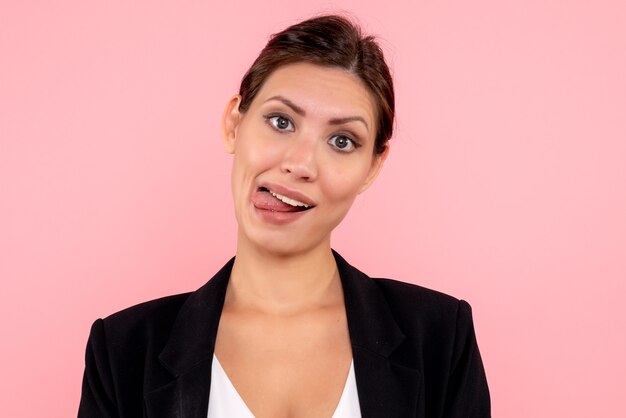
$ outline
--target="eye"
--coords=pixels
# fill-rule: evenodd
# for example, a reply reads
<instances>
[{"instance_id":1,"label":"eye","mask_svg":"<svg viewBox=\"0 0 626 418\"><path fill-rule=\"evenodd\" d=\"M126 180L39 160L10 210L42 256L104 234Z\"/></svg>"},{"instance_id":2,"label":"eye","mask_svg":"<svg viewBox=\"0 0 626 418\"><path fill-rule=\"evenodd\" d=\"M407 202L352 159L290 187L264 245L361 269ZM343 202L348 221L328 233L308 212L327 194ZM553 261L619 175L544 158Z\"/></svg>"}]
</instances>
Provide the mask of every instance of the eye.
<instances>
[{"instance_id":1,"label":"eye","mask_svg":"<svg viewBox=\"0 0 626 418\"><path fill-rule=\"evenodd\" d=\"M294 126L290 119L282 115L267 115L263 118L275 129L279 131L285 131L294 132Z\"/></svg>"},{"instance_id":2,"label":"eye","mask_svg":"<svg viewBox=\"0 0 626 418\"><path fill-rule=\"evenodd\" d=\"M335 135L330 138L328 142L330 145L340 152L351 152L360 146L360 145L350 138L346 136L342 135Z\"/></svg>"}]
</instances>

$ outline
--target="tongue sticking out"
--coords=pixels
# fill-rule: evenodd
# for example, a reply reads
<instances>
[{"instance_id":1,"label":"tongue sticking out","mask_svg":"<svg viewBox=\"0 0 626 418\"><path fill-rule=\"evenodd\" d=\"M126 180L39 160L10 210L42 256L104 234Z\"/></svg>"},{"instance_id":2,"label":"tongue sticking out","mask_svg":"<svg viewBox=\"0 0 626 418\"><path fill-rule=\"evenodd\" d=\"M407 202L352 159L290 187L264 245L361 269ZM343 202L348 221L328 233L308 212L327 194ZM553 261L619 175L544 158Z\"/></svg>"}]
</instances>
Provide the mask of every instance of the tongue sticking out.
<instances>
[{"instance_id":1,"label":"tongue sticking out","mask_svg":"<svg viewBox=\"0 0 626 418\"><path fill-rule=\"evenodd\" d=\"M268 191L260 190L254 193L251 198L252 202L256 208L260 209L277 211L278 212L293 212L305 210L303 207L296 207L288 204L271 195Z\"/></svg>"}]
</instances>

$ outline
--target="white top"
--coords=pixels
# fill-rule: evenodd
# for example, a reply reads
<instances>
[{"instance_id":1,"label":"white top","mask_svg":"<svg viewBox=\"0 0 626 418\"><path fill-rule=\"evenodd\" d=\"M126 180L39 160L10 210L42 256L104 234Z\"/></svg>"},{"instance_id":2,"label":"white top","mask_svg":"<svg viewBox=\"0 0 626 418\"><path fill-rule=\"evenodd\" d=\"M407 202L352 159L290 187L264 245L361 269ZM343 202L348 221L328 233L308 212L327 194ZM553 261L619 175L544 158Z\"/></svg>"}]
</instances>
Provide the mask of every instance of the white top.
<instances>
[{"instance_id":1,"label":"white top","mask_svg":"<svg viewBox=\"0 0 626 418\"><path fill-rule=\"evenodd\" d=\"M215 355L213 357L211 372L211 380L208 413L208 418L254 418L254 416L248 408L230 380ZM359 405L353 361L351 361L349 373L339 402L331 418L361 418L360 405Z\"/></svg>"}]
</instances>

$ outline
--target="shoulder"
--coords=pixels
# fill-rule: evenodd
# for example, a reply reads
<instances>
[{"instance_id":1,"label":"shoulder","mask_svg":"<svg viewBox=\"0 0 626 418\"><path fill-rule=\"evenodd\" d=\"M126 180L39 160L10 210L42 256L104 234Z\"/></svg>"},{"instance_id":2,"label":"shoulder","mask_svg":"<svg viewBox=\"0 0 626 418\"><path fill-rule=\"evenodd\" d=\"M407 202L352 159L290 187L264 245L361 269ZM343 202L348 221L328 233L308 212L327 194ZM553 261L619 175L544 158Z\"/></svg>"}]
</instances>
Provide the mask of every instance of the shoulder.
<instances>
[{"instance_id":1,"label":"shoulder","mask_svg":"<svg viewBox=\"0 0 626 418\"><path fill-rule=\"evenodd\" d=\"M387 278L371 278L390 303L410 306L414 308L419 306L421 310L446 310L455 309L460 300L450 295L434 290L414 284L409 283Z\"/></svg>"},{"instance_id":2,"label":"shoulder","mask_svg":"<svg viewBox=\"0 0 626 418\"><path fill-rule=\"evenodd\" d=\"M427 415L441 415L434 412L438 406L444 405L444 410L453 411L463 416L490 417L490 397L482 361L475 334L470 305L464 301L443 293L416 285L388 279L372 279L373 283L382 293L390 312L404 336L403 342L393 354L394 361L420 370L423 374L424 384L427 388L425 392Z\"/></svg>"},{"instance_id":3,"label":"shoulder","mask_svg":"<svg viewBox=\"0 0 626 418\"><path fill-rule=\"evenodd\" d=\"M396 323L405 335L430 336L435 334L453 339L457 323L471 324L471 309L468 303L447 294L417 285L388 278L377 278L369 276L348 263L336 251L335 255L344 286L344 290L352 308L357 305L363 318L385 318Z\"/></svg>"},{"instance_id":4,"label":"shoulder","mask_svg":"<svg viewBox=\"0 0 626 418\"><path fill-rule=\"evenodd\" d=\"M418 332L422 335L426 334L431 336L438 335L442 337L447 336L453 339L459 328L464 329L472 328L472 317L470 305L465 301L444 293L413 284L387 278L372 278L373 282L383 295L393 316L403 330Z\"/></svg>"},{"instance_id":5,"label":"shoulder","mask_svg":"<svg viewBox=\"0 0 626 418\"><path fill-rule=\"evenodd\" d=\"M103 319L104 323L111 326L134 329L139 328L150 328L156 326L163 326L164 322L173 321L183 305L191 294L190 292L180 294L167 296L137 304L112 314Z\"/></svg>"},{"instance_id":6,"label":"shoulder","mask_svg":"<svg viewBox=\"0 0 626 418\"><path fill-rule=\"evenodd\" d=\"M373 282L384 295L390 305L407 311L420 312L427 315L444 316L452 314L456 314L459 309L464 310L472 310L466 301L436 290L431 289L414 284L387 278L372 278Z\"/></svg>"},{"instance_id":7,"label":"shoulder","mask_svg":"<svg viewBox=\"0 0 626 418\"><path fill-rule=\"evenodd\" d=\"M168 337L176 319L182 307L192 293L184 293L164 297L135 305L112 314L102 319L96 320L92 326L91 339L95 337L103 340L110 349L112 356L118 350L127 350L132 349L143 352L149 346L155 347L164 345Z\"/></svg>"},{"instance_id":8,"label":"shoulder","mask_svg":"<svg viewBox=\"0 0 626 418\"><path fill-rule=\"evenodd\" d=\"M181 341L191 338L199 339L207 337L205 327L209 324L217 326L230 273L234 259L232 259L200 288L194 291L165 297L138 304L122 310L106 317L95 321L91 329L90 339L96 338L106 345L113 355L118 352L126 356L130 353L158 354L165 346L172 335L178 330L178 337L185 337Z\"/></svg>"}]
</instances>

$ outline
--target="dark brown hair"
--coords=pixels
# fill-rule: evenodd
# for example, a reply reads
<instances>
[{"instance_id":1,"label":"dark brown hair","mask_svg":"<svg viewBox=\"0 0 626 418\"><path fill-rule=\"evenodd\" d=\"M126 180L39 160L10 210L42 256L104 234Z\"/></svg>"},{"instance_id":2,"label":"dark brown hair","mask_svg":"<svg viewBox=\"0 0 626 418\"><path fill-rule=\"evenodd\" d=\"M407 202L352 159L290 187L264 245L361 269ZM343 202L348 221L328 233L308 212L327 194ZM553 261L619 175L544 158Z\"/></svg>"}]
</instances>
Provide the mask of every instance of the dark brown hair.
<instances>
[{"instance_id":1,"label":"dark brown hair","mask_svg":"<svg viewBox=\"0 0 626 418\"><path fill-rule=\"evenodd\" d=\"M324 15L300 22L272 36L243 78L240 87L241 100L239 108L243 113L247 110L265 81L278 67L299 62L307 62L328 67L338 67L346 70L359 77L374 96L377 107L377 127L374 151L379 154L384 151L387 142L392 135L395 110L393 82L381 49L372 36L363 36L359 27L343 17L335 15Z\"/></svg>"}]
</instances>

